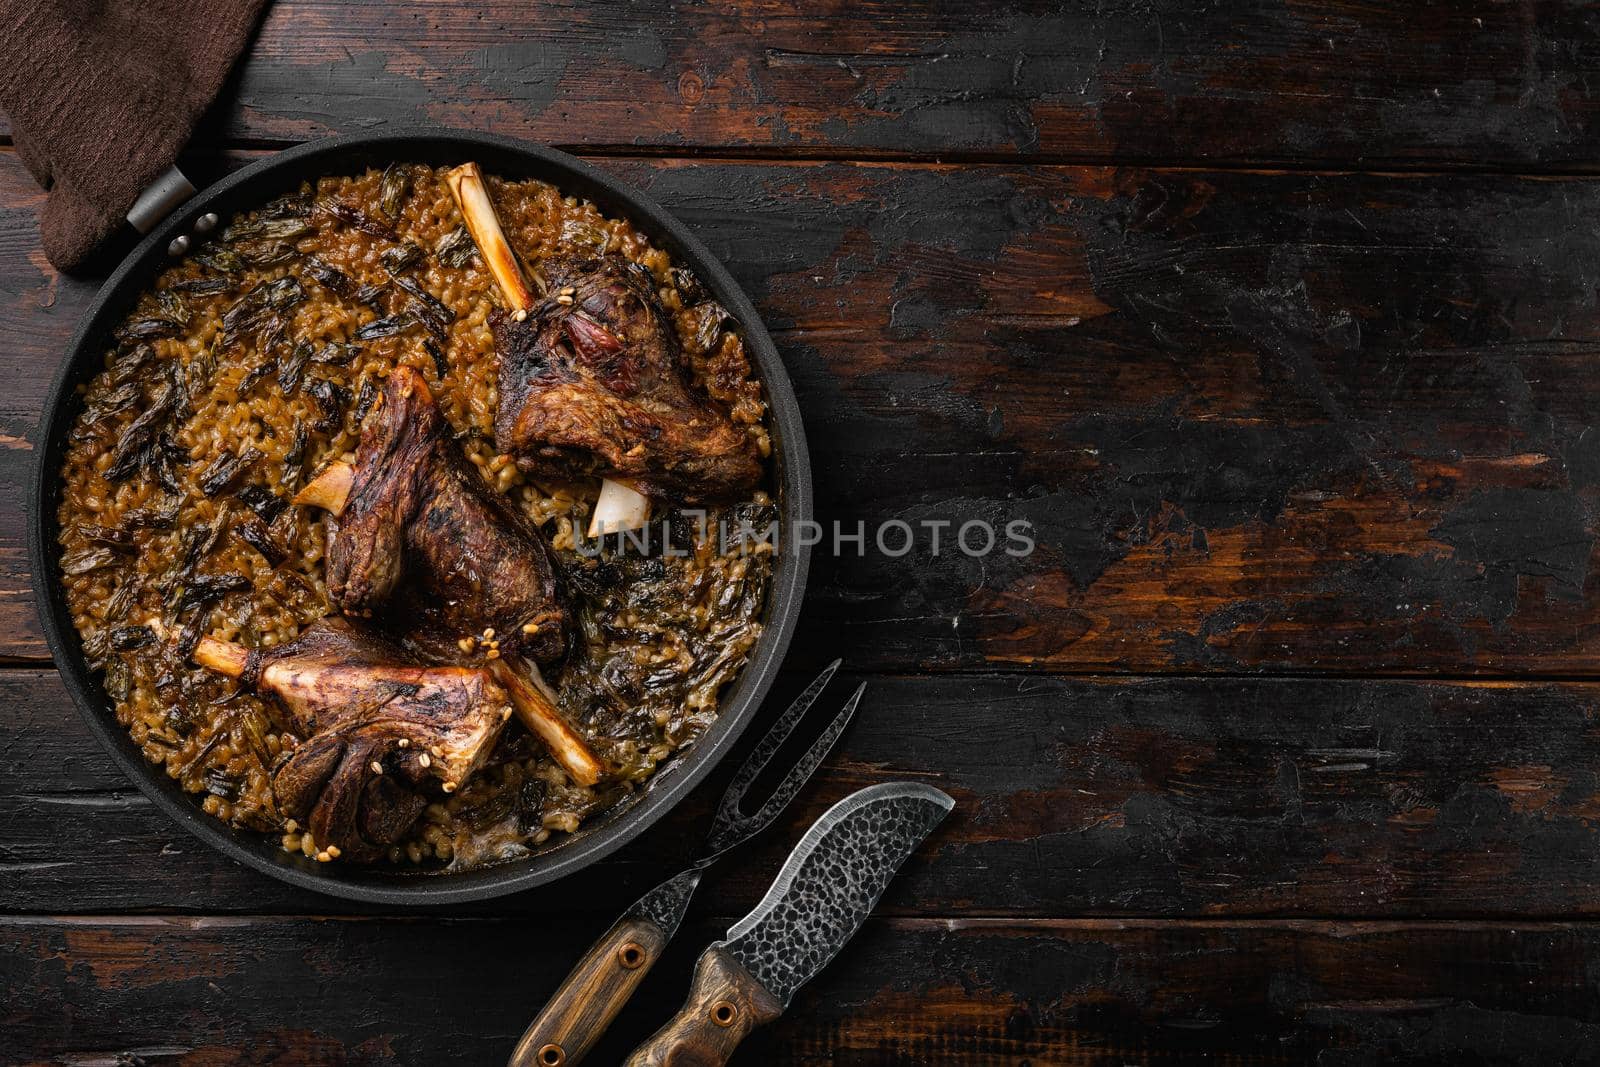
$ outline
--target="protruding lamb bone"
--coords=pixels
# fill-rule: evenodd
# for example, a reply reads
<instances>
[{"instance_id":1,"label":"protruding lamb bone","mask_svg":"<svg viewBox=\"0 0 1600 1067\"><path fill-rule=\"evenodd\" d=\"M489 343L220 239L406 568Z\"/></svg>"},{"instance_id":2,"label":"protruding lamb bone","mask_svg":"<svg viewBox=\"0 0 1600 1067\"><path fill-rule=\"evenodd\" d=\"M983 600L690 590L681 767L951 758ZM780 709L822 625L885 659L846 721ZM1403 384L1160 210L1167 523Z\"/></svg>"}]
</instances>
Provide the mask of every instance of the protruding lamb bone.
<instances>
[{"instance_id":1,"label":"protruding lamb bone","mask_svg":"<svg viewBox=\"0 0 1600 1067\"><path fill-rule=\"evenodd\" d=\"M192 658L200 666L230 678L240 678L248 670L249 650L243 646L223 641L207 636L201 636Z\"/></svg>"},{"instance_id":2,"label":"protruding lamb bone","mask_svg":"<svg viewBox=\"0 0 1600 1067\"><path fill-rule=\"evenodd\" d=\"M603 774L602 765L579 734L570 726L543 690L528 678L543 684L536 666L518 657L490 660L490 672L510 696L513 707L524 726L547 746L553 757L574 782L587 787L595 785Z\"/></svg>"},{"instance_id":3,"label":"protruding lamb bone","mask_svg":"<svg viewBox=\"0 0 1600 1067\"><path fill-rule=\"evenodd\" d=\"M512 249L505 236L481 170L475 162L469 162L447 172L446 179L471 235L512 312L525 312L533 306L534 300Z\"/></svg>"},{"instance_id":4,"label":"protruding lamb bone","mask_svg":"<svg viewBox=\"0 0 1600 1067\"><path fill-rule=\"evenodd\" d=\"M587 537L594 538L624 532L642 527L648 522L650 507L649 498L626 483L618 480L606 479L602 485L587 532Z\"/></svg>"},{"instance_id":5,"label":"protruding lamb bone","mask_svg":"<svg viewBox=\"0 0 1600 1067\"><path fill-rule=\"evenodd\" d=\"M350 464L338 461L328 463L319 474L292 498L293 504L319 507L337 516L343 513L354 480L355 470Z\"/></svg>"}]
</instances>

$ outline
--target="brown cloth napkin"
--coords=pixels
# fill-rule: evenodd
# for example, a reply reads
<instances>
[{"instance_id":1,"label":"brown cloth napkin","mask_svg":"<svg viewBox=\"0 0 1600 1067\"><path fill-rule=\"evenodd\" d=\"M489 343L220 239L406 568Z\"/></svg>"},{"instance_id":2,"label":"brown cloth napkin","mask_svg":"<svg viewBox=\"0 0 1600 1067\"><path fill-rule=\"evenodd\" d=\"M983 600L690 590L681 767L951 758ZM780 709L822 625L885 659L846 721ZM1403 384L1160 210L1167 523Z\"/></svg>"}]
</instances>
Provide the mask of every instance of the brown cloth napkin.
<instances>
[{"instance_id":1,"label":"brown cloth napkin","mask_svg":"<svg viewBox=\"0 0 1600 1067\"><path fill-rule=\"evenodd\" d=\"M84 266L97 246L117 232L136 197L174 162L242 51L267 0L0 0L0 107L8 117L18 155L49 195L41 220L42 245L51 264L68 271Z\"/></svg>"}]
</instances>

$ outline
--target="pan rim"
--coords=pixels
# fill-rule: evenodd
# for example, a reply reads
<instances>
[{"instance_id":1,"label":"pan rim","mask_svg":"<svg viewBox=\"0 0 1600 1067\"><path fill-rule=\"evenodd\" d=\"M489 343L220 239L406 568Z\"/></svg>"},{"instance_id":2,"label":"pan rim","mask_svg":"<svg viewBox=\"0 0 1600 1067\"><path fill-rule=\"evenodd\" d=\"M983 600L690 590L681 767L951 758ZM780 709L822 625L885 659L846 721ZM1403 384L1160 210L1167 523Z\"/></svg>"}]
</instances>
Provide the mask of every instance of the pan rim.
<instances>
[{"instance_id":1,"label":"pan rim","mask_svg":"<svg viewBox=\"0 0 1600 1067\"><path fill-rule=\"evenodd\" d=\"M811 471L800 407L785 366L752 302L725 267L689 229L646 193L566 153L519 139L471 130L424 126L321 138L280 151L221 179L189 199L141 241L104 282L84 315L52 380L35 438L36 457L27 499L28 550L36 608L54 664L92 734L122 771L157 808L222 855L295 887L364 903L421 906L483 901L553 882L610 855L639 836L696 787L727 754L762 705L793 637L805 590L811 548L792 537L779 554L768 591L765 628L714 724L679 761L650 779L624 810L601 814L596 824L550 850L518 860L459 873L409 873L318 864L283 853L270 833L236 830L210 816L138 752L83 658L80 641L65 606L55 554L57 523L55 511L63 439L76 416L75 387L88 377L111 326L166 261L166 246L201 215L235 199L262 204L275 185L346 172L363 158L417 161L443 156L514 161L516 176L546 179L567 194L584 196L612 215L621 214L697 275L740 324L768 402L784 530L812 518ZM485 170L504 174L506 167L489 164Z\"/></svg>"}]
</instances>

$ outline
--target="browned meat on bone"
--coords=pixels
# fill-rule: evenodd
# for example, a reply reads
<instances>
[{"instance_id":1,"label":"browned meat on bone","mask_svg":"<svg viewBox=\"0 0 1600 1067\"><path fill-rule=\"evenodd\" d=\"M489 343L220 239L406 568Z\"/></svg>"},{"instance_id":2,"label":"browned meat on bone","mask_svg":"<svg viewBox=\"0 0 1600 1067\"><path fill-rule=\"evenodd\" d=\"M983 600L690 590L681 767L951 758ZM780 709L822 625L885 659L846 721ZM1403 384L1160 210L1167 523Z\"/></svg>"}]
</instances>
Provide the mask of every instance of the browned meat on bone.
<instances>
[{"instance_id":1,"label":"browned meat on bone","mask_svg":"<svg viewBox=\"0 0 1600 1067\"><path fill-rule=\"evenodd\" d=\"M305 821L319 849L357 861L374 859L405 836L431 798L456 790L483 763L512 712L509 694L482 668L425 665L368 626L336 617L319 621L288 645L259 652L205 637L195 654L197 663L240 679L246 686L279 702L306 740L280 757L272 769L275 795L284 815Z\"/></svg>"},{"instance_id":2,"label":"browned meat on bone","mask_svg":"<svg viewBox=\"0 0 1600 1067\"><path fill-rule=\"evenodd\" d=\"M621 480L652 496L693 503L731 498L753 487L763 474L759 454L748 434L687 382L682 351L647 271L618 255L556 259L540 263L548 296L519 319L515 312L495 312L490 318L499 362L499 403L496 424L497 448L512 455L525 471L559 475L596 474Z\"/></svg>"},{"instance_id":3,"label":"browned meat on bone","mask_svg":"<svg viewBox=\"0 0 1600 1067\"><path fill-rule=\"evenodd\" d=\"M394 369L383 390L381 405L365 422L343 509L331 523L326 576L330 598L347 613L362 614L380 610L400 621L409 637L447 657L461 639L491 628L505 653L520 652L546 664L565 654L570 619L560 596L554 562L542 535L520 512L487 485L450 438L449 427L421 376L407 367Z\"/></svg>"}]
</instances>

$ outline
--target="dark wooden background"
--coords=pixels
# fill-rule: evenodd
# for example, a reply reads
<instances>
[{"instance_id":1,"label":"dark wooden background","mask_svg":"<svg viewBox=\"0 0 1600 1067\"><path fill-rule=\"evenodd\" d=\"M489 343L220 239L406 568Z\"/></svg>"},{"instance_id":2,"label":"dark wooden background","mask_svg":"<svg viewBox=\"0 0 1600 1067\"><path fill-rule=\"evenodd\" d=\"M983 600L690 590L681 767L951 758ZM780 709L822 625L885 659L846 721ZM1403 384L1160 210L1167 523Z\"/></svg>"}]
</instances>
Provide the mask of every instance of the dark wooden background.
<instances>
[{"instance_id":1,"label":"dark wooden background","mask_svg":"<svg viewBox=\"0 0 1600 1067\"><path fill-rule=\"evenodd\" d=\"M739 1060L745 1064L1586 1063L1600 1055L1600 302L1600 16L1583 4L1278 2L579 4L279 1L188 164L203 176L324 133L443 122L565 146L647 190L694 228L754 296L805 404L824 520L1029 519L1040 543L1032 557L819 558L782 697L837 653L871 686L859 723L785 826L723 868L595 1062L614 1062L678 1002L698 948L755 901L802 825L854 786L903 776L939 784L960 804L849 950ZM130 788L82 727L43 650L22 545L24 490L43 391L96 284L57 276L37 249L38 192L8 147L0 155L0 1062L81 1064L494 1063L610 915L668 869L703 825L715 784L622 856L550 889L448 913L396 915L291 890L204 850Z\"/></svg>"}]
</instances>

